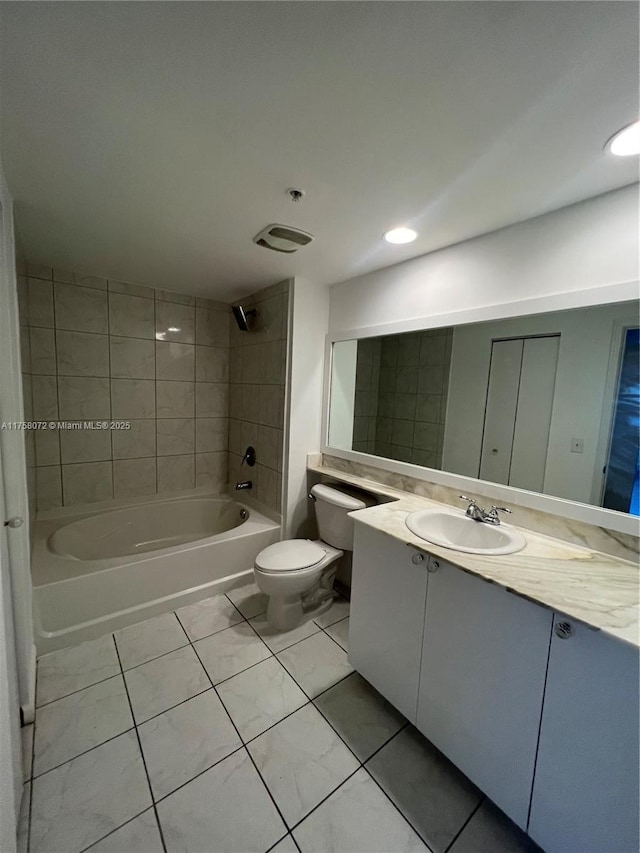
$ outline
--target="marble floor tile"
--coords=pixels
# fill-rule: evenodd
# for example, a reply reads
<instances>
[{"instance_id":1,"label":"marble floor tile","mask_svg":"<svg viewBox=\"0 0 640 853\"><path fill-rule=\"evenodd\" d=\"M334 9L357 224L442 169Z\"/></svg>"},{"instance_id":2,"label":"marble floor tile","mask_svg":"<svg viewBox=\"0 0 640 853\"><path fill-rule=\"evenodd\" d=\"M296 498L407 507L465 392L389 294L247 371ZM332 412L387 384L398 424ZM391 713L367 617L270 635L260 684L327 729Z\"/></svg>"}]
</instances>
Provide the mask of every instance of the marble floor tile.
<instances>
[{"instance_id":1,"label":"marble floor tile","mask_svg":"<svg viewBox=\"0 0 640 853\"><path fill-rule=\"evenodd\" d=\"M37 705L39 706L120 673L120 668L112 635L107 635L70 648L51 653L38 659L37 691Z\"/></svg>"},{"instance_id":2,"label":"marble floor tile","mask_svg":"<svg viewBox=\"0 0 640 853\"><path fill-rule=\"evenodd\" d=\"M157 801L243 745L215 690L211 689L139 726L139 734L154 797Z\"/></svg>"},{"instance_id":3,"label":"marble floor tile","mask_svg":"<svg viewBox=\"0 0 640 853\"><path fill-rule=\"evenodd\" d=\"M168 613L114 632L123 669L129 669L166 653L187 645L188 640L174 613Z\"/></svg>"},{"instance_id":4,"label":"marble floor tile","mask_svg":"<svg viewBox=\"0 0 640 853\"><path fill-rule=\"evenodd\" d=\"M330 687L353 671L353 667L349 663L345 652L331 639L322 632L312 636L281 652L276 656L311 699Z\"/></svg>"},{"instance_id":5,"label":"marble floor tile","mask_svg":"<svg viewBox=\"0 0 640 853\"><path fill-rule=\"evenodd\" d=\"M197 656L190 645L170 653L126 672L125 677L136 722L138 724L210 688L210 682Z\"/></svg>"},{"instance_id":6,"label":"marble floor tile","mask_svg":"<svg viewBox=\"0 0 640 853\"><path fill-rule=\"evenodd\" d=\"M301 640L318 633L320 629L313 620L308 620L294 629L285 632L277 630L270 625L264 615L251 619L250 623L270 649L272 652L276 653L285 649Z\"/></svg>"},{"instance_id":7,"label":"marble floor tile","mask_svg":"<svg viewBox=\"0 0 640 853\"><path fill-rule=\"evenodd\" d=\"M414 831L367 773L365 769L361 769L350 778L300 824L292 833L302 853L371 853L428 853L428 849Z\"/></svg>"},{"instance_id":8,"label":"marble floor tile","mask_svg":"<svg viewBox=\"0 0 640 853\"><path fill-rule=\"evenodd\" d=\"M29 840L29 819L31 792L31 782L28 782L23 785L23 790L21 802L17 829L16 848L16 853L27 853Z\"/></svg>"},{"instance_id":9,"label":"marble floor tile","mask_svg":"<svg viewBox=\"0 0 640 853\"><path fill-rule=\"evenodd\" d=\"M245 853L264 853L286 833L286 829L246 751L242 749L222 761L159 803L158 812L168 853L175 851L202 851L208 853L229 853L236 850Z\"/></svg>"},{"instance_id":10,"label":"marble floor tile","mask_svg":"<svg viewBox=\"0 0 640 853\"><path fill-rule=\"evenodd\" d=\"M227 591L226 595L245 618L250 619L265 612L267 607L268 597L262 593L255 583L252 583Z\"/></svg>"},{"instance_id":11,"label":"marble floor tile","mask_svg":"<svg viewBox=\"0 0 640 853\"><path fill-rule=\"evenodd\" d=\"M450 853L542 853L539 847L511 821L489 800L486 799L464 828L450 849Z\"/></svg>"},{"instance_id":12,"label":"marble floor tile","mask_svg":"<svg viewBox=\"0 0 640 853\"><path fill-rule=\"evenodd\" d=\"M190 639L194 641L215 633L243 621L242 615L230 602L225 595L219 595L176 610L177 615Z\"/></svg>"},{"instance_id":13,"label":"marble floor tile","mask_svg":"<svg viewBox=\"0 0 640 853\"><path fill-rule=\"evenodd\" d=\"M275 658L271 658L220 684L218 692L242 738L246 741L256 736L286 716L307 703L307 698L286 671Z\"/></svg>"},{"instance_id":14,"label":"marble floor tile","mask_svg":"<svg viewBox=\"0 0 640 853\"><path fill-rule=\"evenodd\" d=\"M22 726L21 731L22 760L23 766L23 782L27 781L31 778L32 770L33 752L34 730L34 723L28 725Z\"/></svg>"},{"instance_id":15,"label":"marble floor tile","mask_svg":"<svg viewBox=\"0 0 640 853\"><path fill-rule=\"evenodd\" d=\"M163 853L162 842L154 810L149 809L120 828L116 830L89 848L87 853Z\"/></svg>"},{"instance_id":16,"label":"marble floor tile","mask_svg":"<svg viewBox=\"0 0 640 853\"><path fill-rule=\"evenodd\" d=\"M216 684L269 657L271 653L267 647L248 623L244 622L238 624L196 642L194 646L212 681Z\"/></svg>"},{"instance_id":17,"label":"marble floor tile","mask_svg":"<svg viewBox=\"0 0 640 853\"><path fill-rule=\"evenodd\" d=\"M298 853L298 849L295 844L291 835L287 835L287 836L270 849L267 853Z\"/></svg>"},{"instance_id":18,"label":"marble floor tile","mask_svg":"<svg viewBox=\"0 0 640 853\"><path fill-rule=\"evenodd\" d=\"M324 630L343 648L345 652L348 652L348 643L349 617L333 624L329 626Z\"/></svg>"},{"instance_id":19,"label":"marble floor tile","mask_svg":"<svg viewBox=\"0 0 640 853\"><path fill-rule=\"evenodd\" d=\"M406 723L406 719L364 679L355 672L315 699L314 703L361 761L365 761L391 737L399 731Z\"/></svg>"},{"instance_id":20,"label":"marble floor tile","mask_svg":"<svg viewBox=\"0 0 640 853\"><path fill-rule=\"evenodd\" d=\"M366 765L367 769L425 840L434 853L443 853L482 799L482 793L447 759L413 727L409 725L377 753Z\"/></svg>"},{"instance_id":21,"label":"marble floor tile","mask_svg":"<svg viewBox=\"0 0 640 853\"><path fill-rule=\"evenodd\" d=\"M34 749L34 775L37 776L134 727L123 677L119 675L65 697L38 709Z\"/></svg>"},{"instance_id":22,"label":"marble floor tile","mask_svg":"<svg viewBox=\"0 0 640 853\"><path fill-rule=\"evenodd\" d=\"M290 828L297 823L359 767L359 762L313 705L309 704L300 709L252 741L247 747L261 775L275 800Z\"/></svg>"},{"instance_id":23,"label":"marble floor tile","mask_svg":"<svg viewBox=\"0 0 640 853\"><path fill-rule=\"evenodd\" d=\"M325 628L349 616L350 604L347 600L340 597L334 599L331 608L313 619L320 627Z\"/></svg>"},{"instance_id":24,"label":"marble floor tile","mask_svg":"<svg viewBox=\"0 0 640 853\"><path fill-rule=\"evenodd\" d=\"M33 781L30 853L77 853L151 806L151 796L135 732L128 732L94 749L47 773Z\"/></svg>"}]
</instances>

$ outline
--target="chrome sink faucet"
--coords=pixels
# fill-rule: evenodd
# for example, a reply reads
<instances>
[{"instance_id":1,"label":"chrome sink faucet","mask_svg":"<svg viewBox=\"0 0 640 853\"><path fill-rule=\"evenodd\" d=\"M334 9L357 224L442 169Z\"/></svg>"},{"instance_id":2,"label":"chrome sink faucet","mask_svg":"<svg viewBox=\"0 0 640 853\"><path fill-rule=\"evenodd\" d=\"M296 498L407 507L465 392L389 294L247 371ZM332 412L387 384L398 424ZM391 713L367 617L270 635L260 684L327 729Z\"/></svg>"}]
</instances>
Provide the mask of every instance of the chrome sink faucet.
<instances>
[{"instance_id":1,"label":"chrome sink faucet","mask_svg":"<svg viewBox=\"0 0 640 853\"><path fill-rule=\"evenodd\" d=\"M490 524L497 525L501 523L498 513L503 512L511 514L511 510L505 507L499 507L493 504L488 512L477 503L476 499L468 497L464 495L459 495L460 498L469 502L465 514L473 520Z\"/></svg>"}]
</instances>

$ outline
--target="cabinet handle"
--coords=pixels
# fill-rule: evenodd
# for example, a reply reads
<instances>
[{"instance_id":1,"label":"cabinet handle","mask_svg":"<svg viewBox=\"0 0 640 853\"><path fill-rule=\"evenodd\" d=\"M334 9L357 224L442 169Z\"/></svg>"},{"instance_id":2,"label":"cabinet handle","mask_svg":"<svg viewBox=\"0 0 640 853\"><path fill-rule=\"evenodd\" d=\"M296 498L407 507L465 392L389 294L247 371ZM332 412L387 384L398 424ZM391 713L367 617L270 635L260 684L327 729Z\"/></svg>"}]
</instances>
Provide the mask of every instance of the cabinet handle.
<instances>
[{"instance_id":1,"label":"cabinet handle","mask_svg":"<svg viewBox=\"0 0 640 853\"><path fill-rule=\"evenodd\" d=\"M418 565L424 562L424 555L423 555L419 553L415 553L412 557L412 563L416 565Z\"/></svg>"},{"instance_id":2,"label":"cabinet handle","mask_svg":"<svg viewBox=\"0 0 640 853\"><path fill-rule=\"evenodd\" d=\"M570 638L575 632L573 625L569 622L565 621L557 622L554 627L554 631L556 635L561 639L565 640Z\"/></svg>"},{"instance_id":3,"label":"cabinet handle","mask_svg":"<svg viewBox=\"0 0 640 853\"><path fill-rule=\"evenodd\" d=\"M435 573L439 568L441 564L436 560L431 560L429 565L427 570L431 573Z\"/></svg>"}]
</instances>

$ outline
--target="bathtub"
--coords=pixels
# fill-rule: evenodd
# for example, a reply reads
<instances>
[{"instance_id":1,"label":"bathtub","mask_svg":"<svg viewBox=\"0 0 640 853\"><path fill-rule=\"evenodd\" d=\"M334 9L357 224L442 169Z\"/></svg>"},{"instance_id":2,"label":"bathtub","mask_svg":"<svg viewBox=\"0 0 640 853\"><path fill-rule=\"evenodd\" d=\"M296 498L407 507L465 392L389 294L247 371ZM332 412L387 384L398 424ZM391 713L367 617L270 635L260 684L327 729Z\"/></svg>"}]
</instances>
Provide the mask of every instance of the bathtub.
<instances>
[{"instance_id":1,"label":"bathtub","mask_svg":"<svg viewBox=\"0 0 640 853\"><path fill-rule=\"evenodd\" d=\"M280 524L245 504L226 497L199 494L179 497L150 499L117 506L101 505L93 509L67 508L49 513L37 521L32 560L36 646L39 655L78 643L225 591L250 580L255 557L259 551L280 538Z\"/></svg>"}]
</instances>

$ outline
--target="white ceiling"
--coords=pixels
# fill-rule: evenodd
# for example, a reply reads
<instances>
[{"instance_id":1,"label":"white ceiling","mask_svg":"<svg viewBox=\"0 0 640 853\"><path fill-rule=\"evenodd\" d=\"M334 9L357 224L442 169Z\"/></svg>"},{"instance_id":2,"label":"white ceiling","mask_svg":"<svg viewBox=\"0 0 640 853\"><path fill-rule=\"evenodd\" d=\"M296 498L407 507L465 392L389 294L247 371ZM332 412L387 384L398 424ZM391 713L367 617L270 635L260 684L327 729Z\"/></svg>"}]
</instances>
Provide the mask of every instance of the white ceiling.
<instances>
[{"instance_id":1,"label":"white ceiling","mask_svg":"<svg viewBox=\"0 0 640 853\"><path fill-rule=\"evenodd\" d=\"M249 2L67 3L13 2L0 4L1 47L2 157L24 249L29 259L98 274L232 299L291 274L330 284L552 210L637 180L637 162L606 156L602 145L615 130L638 117L638 4L630 2L551 2ZM295 225L316 234L316 241L293 256L278 255L252 244L252 236L271 222ZM382 232L399 223L414 226L421 236L410 246L391 247L379 240ZM305 188L307 197L295 206L284 194L289 186Z\"/></svg>"}]
</instances>

